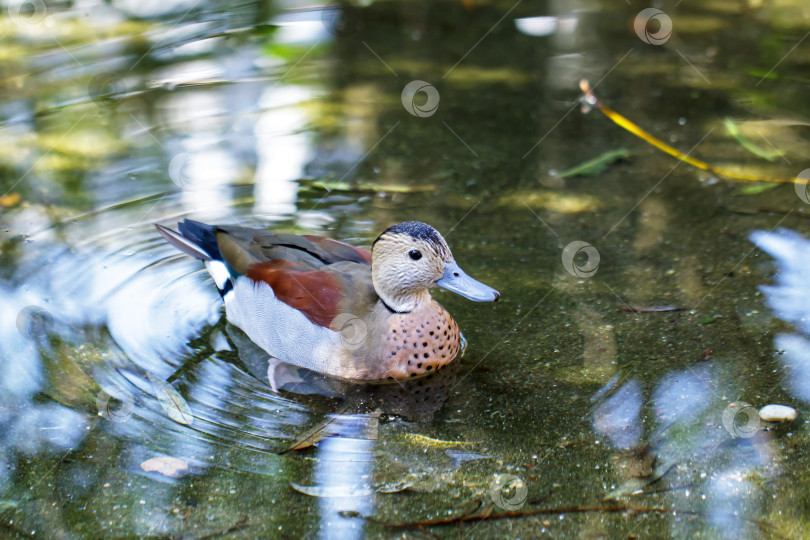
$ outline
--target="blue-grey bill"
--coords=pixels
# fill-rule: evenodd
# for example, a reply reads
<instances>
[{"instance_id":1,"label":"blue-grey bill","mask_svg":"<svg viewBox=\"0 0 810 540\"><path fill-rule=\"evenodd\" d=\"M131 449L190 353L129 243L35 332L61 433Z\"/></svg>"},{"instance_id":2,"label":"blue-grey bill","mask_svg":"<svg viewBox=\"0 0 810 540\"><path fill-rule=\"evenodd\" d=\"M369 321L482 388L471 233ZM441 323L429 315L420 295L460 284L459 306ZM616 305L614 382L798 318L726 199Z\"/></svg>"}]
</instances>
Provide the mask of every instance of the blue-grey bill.
<instances>
[{"instance_id":1,"label":"blue-grey bill","mask_svg":"<svg viewBox=\"0 0 810 540\"><path fill-rule=\"evenodd\" d=\"M436 286L440 287L458 294L473 301L486 302L497 301L501 295L496 290L470 277L454 262L452 263L445 263L445 271L443 277L436 282Z\"/></svg>"}]
</instances>

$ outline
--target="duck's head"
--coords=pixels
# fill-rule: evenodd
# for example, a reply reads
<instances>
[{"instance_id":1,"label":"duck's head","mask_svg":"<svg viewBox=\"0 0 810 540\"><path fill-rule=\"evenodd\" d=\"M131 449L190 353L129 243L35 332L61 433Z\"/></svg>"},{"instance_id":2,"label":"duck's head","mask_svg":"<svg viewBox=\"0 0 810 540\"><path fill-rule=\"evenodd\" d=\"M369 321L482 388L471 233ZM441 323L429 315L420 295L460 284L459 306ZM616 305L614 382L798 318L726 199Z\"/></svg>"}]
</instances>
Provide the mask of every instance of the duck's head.
<instances>
[{"instance_id":1,"label":"duck's head","mask_svg":"<svg viewBox=\"0 0 810 540\"><path fill-rule=\"evenodd\" d=\"M372 245L372 279L376 292L387 306L397 312L408 312L429 299L428 288L436 286L444 288L474 301L497 301L500 295L497 291L471 278L457 265L445 240L433 227L421 222L410 221L397 224L384 231Z\"/></svg>"}]
</instances>

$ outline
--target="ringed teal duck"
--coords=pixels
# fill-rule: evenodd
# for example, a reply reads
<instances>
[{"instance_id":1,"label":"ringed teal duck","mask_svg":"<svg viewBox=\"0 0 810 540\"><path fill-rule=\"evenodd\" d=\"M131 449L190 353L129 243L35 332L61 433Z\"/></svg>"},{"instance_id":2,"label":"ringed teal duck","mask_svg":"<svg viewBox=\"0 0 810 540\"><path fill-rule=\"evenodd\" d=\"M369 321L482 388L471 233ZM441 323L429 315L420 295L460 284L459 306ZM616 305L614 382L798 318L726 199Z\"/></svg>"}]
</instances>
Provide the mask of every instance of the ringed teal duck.
<instances>
[{"instance_id":1,"label":"ringed teal duck","mask_svg":"<svg viewBox=\"0 0 810 540\"><path fill-rule=\"evenodd\" d=\"M401 379L426 374L451 362L460 350L459 328L447 311L431 298L428 288L438 286L475 301L498 301L500 293L466 275L455 261L446 241L432 226L419 222L402 222L387 229L374 241L371 252L325 237L292 235L241 227L213 226L186 219L179 223L179 233L162 226L155 225L168 242L186 254L204 261L224 300L227 319L272 357L304 368L345 379L362 380Z\"/></svg>"}]
</instances>

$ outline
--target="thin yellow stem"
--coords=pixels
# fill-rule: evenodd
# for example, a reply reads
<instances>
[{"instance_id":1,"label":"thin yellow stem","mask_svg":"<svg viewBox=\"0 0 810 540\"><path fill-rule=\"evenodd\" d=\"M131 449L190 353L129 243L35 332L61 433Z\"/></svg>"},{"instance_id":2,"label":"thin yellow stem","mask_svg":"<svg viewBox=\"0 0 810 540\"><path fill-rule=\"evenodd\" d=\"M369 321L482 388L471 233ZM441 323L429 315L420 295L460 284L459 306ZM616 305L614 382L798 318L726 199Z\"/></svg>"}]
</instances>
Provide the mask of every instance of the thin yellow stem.
<instances>
[{"instance_id":1,"label":"thin yellow stem","mask_svg":"<svg viewBox=\"0 0 810 540\"><path fill-rule=\"evenodd\" d=\"M727 170L689 156L655 137L622 115L611 109L596 99L587 81L581 81L580 86L584 94L583 102L587 105L596 106L602 113L619 126L633 134L662 151L680 160L693 166L733 180L748 181L756 181L780 183L808 183L808 179L772 177L739 173Z\"/></svg>"}]
</instances>

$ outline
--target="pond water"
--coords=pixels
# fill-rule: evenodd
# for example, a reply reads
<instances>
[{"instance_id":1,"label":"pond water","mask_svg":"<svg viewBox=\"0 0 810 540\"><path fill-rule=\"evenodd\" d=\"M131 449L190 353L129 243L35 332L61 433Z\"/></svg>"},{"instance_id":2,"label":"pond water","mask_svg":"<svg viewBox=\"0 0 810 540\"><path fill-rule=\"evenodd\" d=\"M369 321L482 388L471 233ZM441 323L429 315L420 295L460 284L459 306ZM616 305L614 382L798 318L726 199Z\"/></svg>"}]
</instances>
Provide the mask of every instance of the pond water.
<instances>
[{"instance_id":1,"label":"pond water","mask_svg":"<svg viewBox=\"0 0 810 540\"><path fill-rule=\"evenodd\" d=\"M808 433L807 274L810 198L800 187L735 181L667 155L580 102L579 80L587 79L602 102L679 151L726 170L790 180L808 168L810 7L803 1L622 2L400 1L321 5L296 1L223 3L205 1L4 2L0 24L0 480L0 536L49 538L144 537L514 537L802 537L810 531ZM225 320L214 284L200 263L178 253L155 232L155 222L170 226L182 217L334 237L367 248L389 224L421 220L442 231L463 269L502 292L497 304L476 304L442 291L433 295L454 315L468 342L465 356L429 379L384 386L352 385L309 374L283 373L270 388L266 357ZM797 409L793 422L765 423L756 410L770 403ZM609 152L622 157L571 175L562 172ZM760 289L778 279L783 289Z\"/></svg>"}]
</instances>

